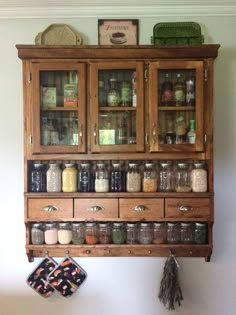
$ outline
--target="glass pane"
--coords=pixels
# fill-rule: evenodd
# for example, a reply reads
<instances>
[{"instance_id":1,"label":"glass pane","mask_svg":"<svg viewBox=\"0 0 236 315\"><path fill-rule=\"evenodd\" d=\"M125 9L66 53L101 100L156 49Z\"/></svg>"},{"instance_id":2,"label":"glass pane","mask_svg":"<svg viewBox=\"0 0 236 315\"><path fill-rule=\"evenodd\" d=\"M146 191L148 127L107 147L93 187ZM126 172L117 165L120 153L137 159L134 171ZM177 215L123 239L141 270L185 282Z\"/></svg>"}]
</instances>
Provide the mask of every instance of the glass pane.
<instances>
[{"instance_id":1,"label":"glass pane","mask_svg":"<svg viewBox=\"0 0 236 315\"><path fill-rule=\"evenodd\" d=\"M195 69L167 69L158 71L158 87L159 105L158 122L159 144L194 144L196 135L195 128L196 123L195 108L195 100L196 90L195 86L196 80L196 76Z\"/></svg>"}]
</instances>

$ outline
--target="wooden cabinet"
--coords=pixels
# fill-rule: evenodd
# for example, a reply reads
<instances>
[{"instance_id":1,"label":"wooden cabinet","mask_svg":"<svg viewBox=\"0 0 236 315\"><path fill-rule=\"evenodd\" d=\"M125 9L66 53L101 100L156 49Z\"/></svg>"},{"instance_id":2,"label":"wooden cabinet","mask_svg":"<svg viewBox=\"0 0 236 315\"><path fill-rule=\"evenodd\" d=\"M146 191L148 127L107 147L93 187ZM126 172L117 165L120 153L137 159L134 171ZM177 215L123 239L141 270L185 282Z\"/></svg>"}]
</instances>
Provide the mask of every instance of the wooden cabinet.
<instances>
[{"instance_id":1,"label":"wooden cabinet","mask_svg":"<svg viewBox=\"0 0 236 315\"><path fill-rule=\"evenodd\" d=\"M63 47L24 45L17 45L18 55L23 61L25 175L25 206L26 250L29 260L48 253L52 256L64 256L68 250L72 256L166 256L172 248L177 256L196 257L204 257L209 261L213 246L212 233L214 216L213 157L213 65L220 45L177 46L95 46ZM36 161L42 161L46 167L50 161L57 161L60 165L71 160L78 165L84 161L94 164L101 160L110 163L114 160L125 163L129 160L139 162L141 169L145 161L153 161L158 175L160 162L169 161L175 166L178 162L187 162L190 166L196 161L203 161L207 166L207 192L186 192L164 191L131 193L126 191L97 193L93 191L85 192L32 192L30 185L32 165ZM201 222L207 225L207 242L202 244L138 244L59 245L32 245L30 236L31 224L38 221L53 221L144 222Z\"/></svg>"}]
</instances>

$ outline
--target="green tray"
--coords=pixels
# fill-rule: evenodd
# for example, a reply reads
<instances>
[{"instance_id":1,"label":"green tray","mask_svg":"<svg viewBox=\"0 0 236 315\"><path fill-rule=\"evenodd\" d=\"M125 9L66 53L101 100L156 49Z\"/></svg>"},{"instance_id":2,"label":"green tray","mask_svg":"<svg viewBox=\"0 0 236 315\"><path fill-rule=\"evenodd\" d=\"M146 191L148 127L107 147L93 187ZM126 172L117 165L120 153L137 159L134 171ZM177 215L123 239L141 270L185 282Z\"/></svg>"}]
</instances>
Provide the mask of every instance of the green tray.
<instances>
[{"instance_id":1,"label":"green tray","mask_svg":"<svg viewBox=\"0 0 236 315\"><path fill-rule=\"evenodd\" d=\"M154 25L153 30L153 36L151 36L151 43L155 45L178 45L189 44L187 45L202 44L204 41L204 37L201 33L201 28L199 24L195 22L161 22L163 23L158 23Z\"/></svg>"}]
</instances>

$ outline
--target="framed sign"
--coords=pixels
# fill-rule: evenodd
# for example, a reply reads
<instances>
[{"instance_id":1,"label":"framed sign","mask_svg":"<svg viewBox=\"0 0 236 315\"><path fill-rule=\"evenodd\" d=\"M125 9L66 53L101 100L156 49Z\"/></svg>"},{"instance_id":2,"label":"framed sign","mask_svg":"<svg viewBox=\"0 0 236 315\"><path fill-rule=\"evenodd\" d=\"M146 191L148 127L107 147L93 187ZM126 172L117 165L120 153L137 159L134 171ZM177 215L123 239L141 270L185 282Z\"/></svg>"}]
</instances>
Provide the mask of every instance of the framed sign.
<instances>
[{"instance_id":1,"label":"framed sign","mask_svg":"<svg viewBox=\"0 0 236 315\"><path fill-rule=\"evenodd\" d=\"M137 19L133 19L129 20L127 19L123 19L107 20L109 19L101 20L102 19L98 20L98 41L99 45L138 45L138 21Z\"/></svg>"}]
</instances>

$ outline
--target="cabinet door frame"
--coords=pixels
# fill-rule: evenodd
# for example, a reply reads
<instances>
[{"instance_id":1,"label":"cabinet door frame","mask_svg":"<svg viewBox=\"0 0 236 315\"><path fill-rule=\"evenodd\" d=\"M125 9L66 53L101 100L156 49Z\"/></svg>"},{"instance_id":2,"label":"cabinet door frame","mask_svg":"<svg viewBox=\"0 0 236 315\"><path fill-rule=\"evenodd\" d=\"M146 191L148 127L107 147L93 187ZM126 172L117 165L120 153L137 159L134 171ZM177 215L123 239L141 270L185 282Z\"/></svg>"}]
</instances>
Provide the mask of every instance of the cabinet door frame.
<instances>
[{"instance_id":1,"label":"cabinet door frame","mask_svg":"<svg viewBox=\"0 0 236 315\"><path fill-rule=\"evenodd\" d=\"M204 135L204 110L206 110L204 107L204 61L186 60L167 60L163 61L149 62L149 80L148 78L149 86L148 94L149 104L149 123L150 145L150 152L202 152L205 150ZM194 69L196 73L195 101L195 109L196 131L196 140L195 144L158 144L158 127L159 117L158 102L159 98L158 91L157 87L159 86L158 77L158 70L173 70L184 69L182 70Z\"/></svg>"},{"instance_id":2,"label":"cabinet door frame","mask_svg":"<svg viewBox=\"0 0 236 315\"><path fill-rule=\"evenodd\" d=\"M124 60L123 62L119 61L113 61L91 62L90 65L90 123L91 121L90 130L90 136L91 152L96 153L105 152L103 153L130 152L144 152L144 66L143 62L139 62L131 61ZM136 73L136 85L137 103L136 107L129 108L132 110L136 110L136 145L132 144L106 145L100 145L98 137L99 137L99 132L98 128L99 124L99 112L98 89L98 74L99 70L128 70L131 69L135 69ZM119 107L115 108L107 107L107 110L119 110Z\"/></svg>"},{"instance_id":3,"label":"cabinet door frame","mask_svg":"<svg viewBox=\"0 0 236 315\"><path fill-rule=\"evenodd\" d=\"M70 62L47 62L32 62L32 75L33 93L31 105L32 119L32 153L35 154L60 153L84 153L86 150L86 135L85 104L86 95L85 88L85 63L79 63L74 61ZM79 145L41 145L40 140L40 112L41 108L40 99L40 71L69 71L77 70L79 75L78 89L79 103L77 108L68 109L68 111L77 111L78 123L78 133Z\"/></svg>"}]
</instances>

